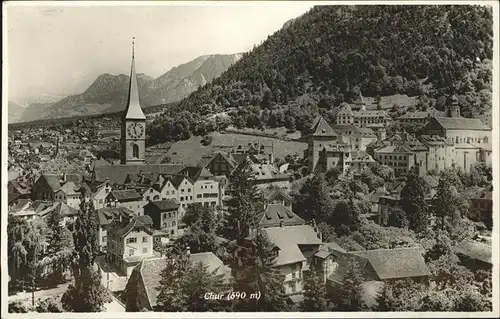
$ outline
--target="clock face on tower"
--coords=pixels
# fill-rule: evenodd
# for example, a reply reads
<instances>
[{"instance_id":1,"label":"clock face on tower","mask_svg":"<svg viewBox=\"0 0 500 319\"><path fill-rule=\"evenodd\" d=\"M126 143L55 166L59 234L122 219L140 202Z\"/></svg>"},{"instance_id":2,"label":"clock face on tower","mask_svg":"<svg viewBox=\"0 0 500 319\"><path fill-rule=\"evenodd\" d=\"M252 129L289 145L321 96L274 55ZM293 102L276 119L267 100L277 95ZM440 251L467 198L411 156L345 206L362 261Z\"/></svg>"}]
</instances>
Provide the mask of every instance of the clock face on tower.
<instances>
[{"instance_id":1,"label":"clock face on tower","mask_svg":"<svg viewBox=\"0 0 500 319\"><path fill-rule=\"evenodd\" d=\"M144 133L144 126L142 123L138 123L134 122L135 123L132 123L128 126L127 131L129 138L136 139L142 138L142 137Z\"/></svg>"}]
</instances>

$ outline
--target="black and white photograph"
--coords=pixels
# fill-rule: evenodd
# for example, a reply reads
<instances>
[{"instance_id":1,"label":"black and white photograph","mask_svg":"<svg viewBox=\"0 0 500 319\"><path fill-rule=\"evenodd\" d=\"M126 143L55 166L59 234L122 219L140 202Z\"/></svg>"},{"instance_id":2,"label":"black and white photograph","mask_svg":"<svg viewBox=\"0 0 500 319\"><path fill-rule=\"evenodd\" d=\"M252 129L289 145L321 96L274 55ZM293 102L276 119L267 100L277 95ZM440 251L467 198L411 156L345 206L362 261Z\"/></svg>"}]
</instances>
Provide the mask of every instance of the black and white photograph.
<instances>
[{"instance_id":1,"label":"black and white photograph","mask_svg":"<svg viewBox=\"0 0 500 319\"><path fill-rule=\"evenodd\" d=\"M499 317L499 114L499 4L495 1L423 1L417 2L329 1L157 1L132 2L8 1L3 4L1 246L2 318L46 317L93 318L173 318L189 313L189 318L298 317Z\"/></svg>"}]
</instances>

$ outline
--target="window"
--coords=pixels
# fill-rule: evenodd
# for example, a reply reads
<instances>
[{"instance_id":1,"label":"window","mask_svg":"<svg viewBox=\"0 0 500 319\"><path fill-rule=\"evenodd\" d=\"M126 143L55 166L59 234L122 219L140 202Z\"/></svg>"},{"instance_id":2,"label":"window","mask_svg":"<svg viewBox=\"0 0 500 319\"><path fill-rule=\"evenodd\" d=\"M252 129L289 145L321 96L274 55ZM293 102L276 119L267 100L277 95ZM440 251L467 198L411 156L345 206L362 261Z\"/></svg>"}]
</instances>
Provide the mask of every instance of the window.
<instances>
[{"instance_id":1,"label":"window","mask_svg":"<svg viewBox=\"0 0 500 319\"><path fill-rule=\"evenodd\" d=\"M137 242L137 238L136 237L132 237L127 239L127 244L134 243L136 243Z\"/></svg>"},{"instance_id":2,"label":"window","mask_svg":"<svg viewBox=\"0 0 500 319\"><path fill-rule=\"evenodd\" d=\"M181 193L184 193L184 189L181 189Z\"/></svg>"},{"instance_id":3,"label":"window","mask_svg":"<svg viewBox=\"0 0 500 319\"><path fill-rule=\"evenodd\" d=\"M139 158L139 146L137 144L133 144L132 149L133 153L133 157L135 158Z\"/></svg>"},{"instance_id":4,"label":"window","mask_svg":"<svg viewBox=\"0 0 500 319\"><path fill-rule=\"evenodd\" d=\"M188 193L190 193L191 192L191 188L188 188Z\"/></svg>"},{"instance_id":5,"label":"window","mask_svg":"<svg viewBox=\"0 0 500 319\"><path fill-rule=\"evenodd\" d=\"M142 251L143 255L144 254L148 253L148 248L146 247L144 247Z\"/></svg>"},{"instance_id":6,"label":"window","mask_svg":"<svg viewBox=\"0 0 500 319\"><path fill-rule=\"evenodd\" d=\"M201 198L202 196L203 195L199 194L198 193L197 198Z\"/></svg>"},{"instance_id":7,"label":"window","mask_svg":"<svg viewBox=\"0 0 500 319\"><path fill-rule=\"evenodd\" d=\"M174 220L172 223L172 227L175 227L176 226L176 222Z\"/></svg>"},{"instance_id":8,"label":"window","mask_svg":"<svg viewBox=\"0 0 500 319\"><path fill-rule=\"evenodd\" d=\"M135 250L131 249L129 251L129 256L133 256L134 255L134 251Z\"/></svg>"},{"instance_id":9,"label":"window","mask_svg":"<svg viewBox=\"0 0 500 319\"><path fill-rule=\"evenodd\" d=\"M143 238L142 242L145 243L149 242L148 241L148 237L143 237Z\"/></svg>"},{"instance_id":10,"label":"window","mask_svg":"<svg viewBox=\"0 0 500 319\"><path fill-rule=\"evenodd\" d=\"M102 239L103 242L106 242L107 240L107 236L103 236Z\"/></svg>"}]
</instances>

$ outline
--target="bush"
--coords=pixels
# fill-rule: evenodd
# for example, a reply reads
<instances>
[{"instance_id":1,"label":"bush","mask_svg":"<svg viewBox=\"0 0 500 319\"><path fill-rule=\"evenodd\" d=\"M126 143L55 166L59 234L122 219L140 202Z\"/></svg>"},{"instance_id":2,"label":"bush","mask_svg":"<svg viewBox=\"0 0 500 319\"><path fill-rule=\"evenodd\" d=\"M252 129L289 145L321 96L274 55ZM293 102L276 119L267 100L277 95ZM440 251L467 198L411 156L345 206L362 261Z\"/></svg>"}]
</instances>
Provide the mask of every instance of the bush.
<instances>
[{"instance_id":1,"label":"bush","mask_svg":"<svg viewBox=\"0 0 500 319\"><path fill-rule=\"evenodd\" d=\"M204 135L206 136L203 136L201 143L202 145L207 146L211 144L213 140L213 137L208 135Z\"/></svg>"}]
</instances>

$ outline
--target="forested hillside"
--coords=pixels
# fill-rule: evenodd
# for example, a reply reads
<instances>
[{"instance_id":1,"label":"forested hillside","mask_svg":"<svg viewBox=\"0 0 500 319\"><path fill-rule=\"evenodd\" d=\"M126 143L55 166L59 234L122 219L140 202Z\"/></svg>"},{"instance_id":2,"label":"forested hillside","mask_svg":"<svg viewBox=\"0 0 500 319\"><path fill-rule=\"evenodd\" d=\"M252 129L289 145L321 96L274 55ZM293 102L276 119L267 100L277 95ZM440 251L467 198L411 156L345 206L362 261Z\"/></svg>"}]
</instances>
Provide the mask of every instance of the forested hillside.
<instances>
[{"instance_id":1,"label":"forested hillside","mask_svg":"<svg viewBox=\"0 0 500 319\"><path fill-rule=\"evenodd\" d=\"M246 116L260 117L262 109L285 109L291 105L297 105L304 109L303 99L313 101L305 105L313 104L327 108L337 107L343 101L351 102L359 88L365 96L404 94L411 96L425 96L431 105L443 109L447 94L457 93L463 116L474 117L491 107L491 69L493 29L491 7L458 5L450 6L317 6L285 28L275 33L260 45L249 52L217 79L194 92L180 103L177 109L156 121L150 131L151 143L159 142L164 138L155 138L171 120L183 115L176 111L187 110L202 114L216 113L232 107L244 107ZM200 123L186 123L191 130ZM250 127L254 121L250 120L243 124ZM295 118L294 122L301 122L301 118ZM309 108L303 112L315 112Z\"/></svg>"}]
</instances>

